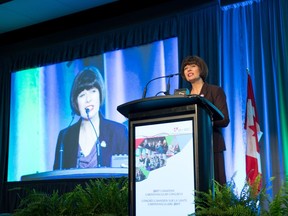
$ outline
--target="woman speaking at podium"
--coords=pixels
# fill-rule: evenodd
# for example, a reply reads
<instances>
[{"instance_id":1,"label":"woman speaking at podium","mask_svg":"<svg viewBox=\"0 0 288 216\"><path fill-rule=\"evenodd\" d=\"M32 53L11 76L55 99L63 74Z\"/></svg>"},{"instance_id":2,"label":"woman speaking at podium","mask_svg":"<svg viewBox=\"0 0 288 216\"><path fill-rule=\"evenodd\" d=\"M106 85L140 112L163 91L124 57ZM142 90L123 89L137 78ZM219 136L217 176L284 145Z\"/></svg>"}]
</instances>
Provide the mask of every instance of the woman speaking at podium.
<instances>
[{"instance_id":1,"label":"woman speaking at podium","mask_svg":"<svg viewBox=\"0 0 288 216\"><path fill-rule=\"evenodd\" d=\"M207 65L203 59L197 56L188 56L184 58L181 64L181 75L184 80L188 81L191 85L190 94L200 95L208 100L216 106L224 115L224 119L222 120L213 121L213 137L214 159L214 179L222 185L226 183L226 178L224 158L224 152L226 149L224 138L220 128L227 127L230 122L225 93L221 87L214 85L209 84L205 81L208 75L208 69Z\"/></svg>"},{"instance_id":2,"label":"woman speaking at podium","mask_svg":"<svg viewBox=\"0 0 288 216\"><path fill-rule=\"evenodd\" d=\"M56 149L55 153L54 170L62 169L79 168L106 167L111 167L112 159L112 155L128 155L128 134L126 126L117 122L106 119L100 111L100 107L103 103L105 98L105 91L103 79L98 69L94 67L86 67L75 77L70 94L70 105L73 113L80 117L76 123L60 131L58 136Z\"/></svg>"}]
</instances>

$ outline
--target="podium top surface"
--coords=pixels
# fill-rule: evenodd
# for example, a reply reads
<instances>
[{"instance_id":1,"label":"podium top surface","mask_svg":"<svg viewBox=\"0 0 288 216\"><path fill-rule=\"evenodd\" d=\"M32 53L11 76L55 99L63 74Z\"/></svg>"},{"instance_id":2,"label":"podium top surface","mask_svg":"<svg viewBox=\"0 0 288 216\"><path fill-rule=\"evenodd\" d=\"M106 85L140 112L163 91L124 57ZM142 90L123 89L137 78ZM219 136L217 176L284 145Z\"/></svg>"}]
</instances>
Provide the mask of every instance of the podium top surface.
<instances>
[{"instance_id":1,"label":"podium top surface","mask_svg":"<svg viewBox=\"0 0 288 216\"><path fill-rule=\"evenodd\" d=\"M118 106L117 109L121 114L128 118L130 113L142 112L154 110L159 109L170 108L190 105L197 104L203 107L208 110L211 114L214 120L221 120L225 117L224 116L221 111L208 100L205 98L198 95L170 95L166 96L160 96L150 97L142 99L140 99L128 102Z\"/></svg>"},{"instance_id":2,"label":"podium top surface","mask_svg":"<svg viewBox=\"0 0 288 216\"><path fill-rule=\"evenodd\" d=\"M69 179L90 178L108 178L123 177L123 176L127 177L128 175L128 168L120 168L116 167L112 168L108 168L102 167L104 168L96 168L76 169L71 169L57 170L38 173L31 174L29 175L25 175L21 177L21 181L43 180L65 179Z\"/></svg>"}]
</instances>

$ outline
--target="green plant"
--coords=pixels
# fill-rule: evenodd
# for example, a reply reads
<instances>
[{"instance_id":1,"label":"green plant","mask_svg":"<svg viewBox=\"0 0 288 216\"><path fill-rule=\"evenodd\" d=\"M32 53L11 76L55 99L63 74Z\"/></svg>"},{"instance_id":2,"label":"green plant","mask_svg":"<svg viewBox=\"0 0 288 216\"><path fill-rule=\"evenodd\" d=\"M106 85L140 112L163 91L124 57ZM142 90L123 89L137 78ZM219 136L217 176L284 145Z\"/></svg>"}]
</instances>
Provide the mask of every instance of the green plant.
<instances>
[{"instance_id":1,"label":"green plant","mask_svg":"<svg viewBox=\"0 0 288 216\"><path fill-rule=\"evenodd\" d=\"M267 191L271 188L266 188L262 183L261 176L258 176L253 184L246 183L238 195L235 183L233 179L224 185L220 185L218 182L214 181L214 191L210 190L206 192L196 191L195 198L196 209L196 213L190 214L193 215L226 216L259 216L257 215L266 216L279 216L288 215L288 189L287 185L283 184L279 191L273 198L269 197ZM274 180L274 177L269 180Z\"/></svg>"},{"instance_id":2,"label":"green plant","mask_svg":"<svg viewBox=\"0 0 288 216\"><path fill-rule=\"evenodd\" d=\"M78 216L91 216L97 215L106 216L123 216L128 215L128 178L119 178L117 179L102 179L90 180L85 186L77 185L73 191L59 195L57 190L51 194L42 193L35 190L30 191L21 201L19 207L13 215L18 216L48 215L55 216L73 215Z\"/></svg>"},{"instance_id":3,"label":"green plant","mask_svg":"<svg viewBox=\"0 0 288 216\"><path fill-rule=\"evenodd\" d=\"M212 182L214 183L213 192L211 189L207 192L196 191L195 197L196 211L197 212L191 215L209 215L214 216L219 215L234 216L241 215L248 216L259 215L260 211L260 206L262 202L266 199L266 190L264 189L259 190L260 178L255 181L253 185L246 183L238 195L237 190L233 177L232 180L228 182L224 185L220 185L217 181Z\"/></svg>"},{"instance_id":4,"label":"green plant","mask_svg":"<svg viewBox=\"0 0 288 216\"><path fill-rule=\"evenodd\" d=\"M262 208L261 215L266 216L280 216L287 215L288 213L288 188L286 184L284 183L281 187L277 194L272 198L270 198L268 197L266 201L267 203L267 208Z\"/></svg>"},{"instance_id":5,"label":"green plant","mask_svg":"<svg viewBox=\"0 0 288 216\"><path fill-rule=\"evenodd\" d=\"M101 179L91 180L83 186L77 185L73 191L60 195L55 191L51 194L42 193L35 190L30 191L21 201L19 207L14 213L15 216L39 216L37 215L62 216L70 215L77 216L92 216L96 215L105 216L124 216L128 215L128 178L120 178L118 179ZM287 185L283 184L278 193L272 198L268 196L266 187L261 185L261 179L259 176L253 184L246 183L238 194L235 183L233 179L226 184L222 185L215 181L213 189L206 192L200 191L196 191L195 197L196 213L190 214L200 216L204 215L215 216L241 216L280 216L287 215L288 211L288 189Z\"/></svg>"}]
</instances>

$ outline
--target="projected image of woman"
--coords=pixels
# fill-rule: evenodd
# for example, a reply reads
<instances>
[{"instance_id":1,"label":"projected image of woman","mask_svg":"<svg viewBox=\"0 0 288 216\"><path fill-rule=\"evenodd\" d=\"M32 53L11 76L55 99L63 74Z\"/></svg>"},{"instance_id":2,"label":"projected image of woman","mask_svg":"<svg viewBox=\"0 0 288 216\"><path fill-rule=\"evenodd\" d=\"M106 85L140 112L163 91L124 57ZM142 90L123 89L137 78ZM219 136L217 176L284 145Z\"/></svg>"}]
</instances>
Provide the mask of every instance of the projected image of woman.
<instances>
[{"instance_id":1,"label":"projected image of woman","mask_svg":"<svg viewBox=\"0 0 288 216\"><path fill-rule=\"evenodd\" d=\"M70 98L71 111L80 117L76 123L60 131L57 141L56 151L55 153L54 170L60 169L79 168L106 167L112 167L111 160L113 155L128 154L128 134L126 126L114 121L109 120L104 117L100 110L100 107L103 103L105 99L105 91L103 79L98 69L94 67L86 67L75 78L71 89Z\"/></svg>"}]
</instances>

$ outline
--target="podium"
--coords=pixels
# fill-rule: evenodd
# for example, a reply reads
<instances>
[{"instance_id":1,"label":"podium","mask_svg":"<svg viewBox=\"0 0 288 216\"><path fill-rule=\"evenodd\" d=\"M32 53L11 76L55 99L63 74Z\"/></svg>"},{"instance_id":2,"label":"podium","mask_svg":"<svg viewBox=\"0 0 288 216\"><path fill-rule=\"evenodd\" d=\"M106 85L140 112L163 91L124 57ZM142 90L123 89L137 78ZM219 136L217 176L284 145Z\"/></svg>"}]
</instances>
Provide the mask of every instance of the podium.
<instances>
[{"instance_id":1,"label":"podium","mask_svg":"<svg viewBox=\"0 0 288 216\"><path fill-rule=\"evenodd\" d=\"M213 187L214 172L213 157L213 145L212 132L213 121L223 119L223 114L209 101L203 97L196 95L171 95L169 96L159 96L141 99L129 102L118 106L117 110L129 120L129 180L130 188L129 195L130 215L142 216L151 215L186 215L195 213L195 201L194 203L195 190L200 191L207 191Z\"/></svg>"},{"instance_id":2,"label":"podium","mask_svg":"<svg viewBox=\"0 0 288 216\"><path fill-rule=\"evenodd\" d=\"M112 168L96 168L76 169L56 170L52 171L42 172L26 175L21 176L21 181L25 181L44 180L67 179L96 178L110 178L127 177L128 175L128 169L126 168L110 167Z\"/></svg>"}]
</instances>

